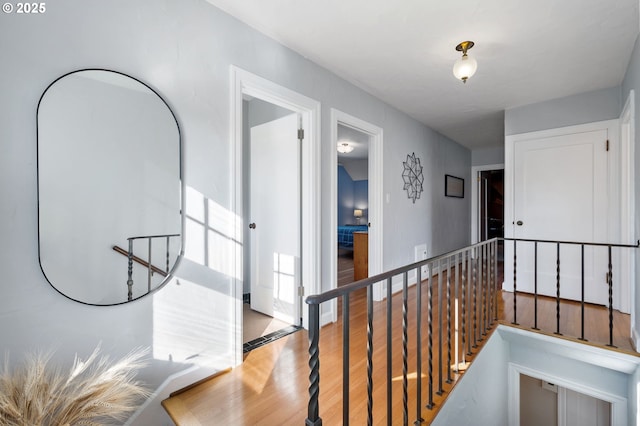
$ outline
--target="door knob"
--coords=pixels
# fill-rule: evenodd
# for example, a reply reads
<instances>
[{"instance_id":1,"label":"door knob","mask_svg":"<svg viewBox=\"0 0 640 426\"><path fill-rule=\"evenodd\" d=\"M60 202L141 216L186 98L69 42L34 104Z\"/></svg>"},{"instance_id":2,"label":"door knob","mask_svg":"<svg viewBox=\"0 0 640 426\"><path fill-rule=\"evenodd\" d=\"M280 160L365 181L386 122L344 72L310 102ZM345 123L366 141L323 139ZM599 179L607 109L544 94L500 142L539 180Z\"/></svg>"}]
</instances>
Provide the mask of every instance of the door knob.
<instances>
[{"instance_id":1,"label":"door knob","mask_svg":"<svg viewBox=\"0 0 640 426\"><path fill-rule=\"evenodd\" d=\"M519 226L522 226L523 224L523 222L519 220L520 221L518 221L515 223Z\"/></svg>"},{"instance_id":2,"label":"door knob","mask_svg":"<svg viewBox=\"0 0 640 426\"><path fill-rule=\"evenodd\" d=\"M256 229L256 224L254 223L250 223L249 226L250 229Z\"/></svg>"}]
</instances>

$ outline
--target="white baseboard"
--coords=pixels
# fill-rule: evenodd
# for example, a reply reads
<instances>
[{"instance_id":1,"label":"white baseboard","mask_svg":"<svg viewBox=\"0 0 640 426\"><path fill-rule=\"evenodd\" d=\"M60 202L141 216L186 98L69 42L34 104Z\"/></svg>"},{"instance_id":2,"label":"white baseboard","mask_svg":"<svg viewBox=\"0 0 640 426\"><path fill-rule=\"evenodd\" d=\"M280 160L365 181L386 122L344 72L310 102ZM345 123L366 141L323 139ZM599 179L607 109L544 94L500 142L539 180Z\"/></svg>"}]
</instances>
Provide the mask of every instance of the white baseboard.
<instances>
[{"instance_id":1,"label":"white baseboard","mask_svg":"<svg viewBox=\"0 0 640 426\"><path fill-rule=\"evenodd\" d=\"M328 311L321 314L320 321L320 327L331 323L336 321L334 318L334 313L333 309L329 309ZM335 307L335 304L331 305Z\"/></svg>"},{"instance_id":2,"label":"white baseboard","mask_svg":"<svg viewBox=\"0 0 640 426\"><path fill-rule=\"evenodd\" d=\"M392 282L392 294L402 291L403 281L402 275L398 275L393 277ZM417 270L413 270L409 271L407 279L409 288L417 283ZM439 268L437 265L433 265L430 272L431 277L439 273ZM447 265L443 263L442 267L443 266L446 270ZM420 277L425 281L426 277Z\"/></svg>"}]
</instances>

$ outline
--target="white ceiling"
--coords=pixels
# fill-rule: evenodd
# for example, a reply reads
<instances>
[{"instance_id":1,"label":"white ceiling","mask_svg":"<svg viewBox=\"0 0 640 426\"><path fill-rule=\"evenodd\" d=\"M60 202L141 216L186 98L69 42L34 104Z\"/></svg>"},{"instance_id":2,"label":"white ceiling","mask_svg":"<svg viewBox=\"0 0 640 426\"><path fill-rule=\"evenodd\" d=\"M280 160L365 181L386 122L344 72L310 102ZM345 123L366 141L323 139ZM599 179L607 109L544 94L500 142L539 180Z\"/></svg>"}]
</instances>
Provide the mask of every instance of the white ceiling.
<instances>
[{"instance_id":1,"label":"white ceiling","mask_svg":"<svg viewBox=\"0 0 640 426\"><path fill-rule=\"evenodd\" d=\"M454 140L472 149L503 144L504 135L504 109L619 85L622 81L638 31L638 0L241 0L206 0L237 18ZM473 40L476 45L468 54L478 60L478 71L465 85L454 79L451 67L460 55L454 47L463 40Z\"/></svg>"}]
</instances>

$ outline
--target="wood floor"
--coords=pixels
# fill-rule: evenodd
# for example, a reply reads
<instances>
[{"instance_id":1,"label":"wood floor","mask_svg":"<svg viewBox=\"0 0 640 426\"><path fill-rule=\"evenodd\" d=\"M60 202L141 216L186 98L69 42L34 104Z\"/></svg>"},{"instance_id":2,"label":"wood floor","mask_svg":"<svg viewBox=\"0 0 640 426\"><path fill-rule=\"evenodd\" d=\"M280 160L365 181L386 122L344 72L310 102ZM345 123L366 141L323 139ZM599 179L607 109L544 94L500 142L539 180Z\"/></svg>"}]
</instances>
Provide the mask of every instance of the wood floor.
<instances>
[{"instance_id":1,"label":"wood floor","mask_svg":"<svg viewBox=\"0 0 640 426\"><path fill-rule=\"evenodd\" d=\"M178 426L240 425L302 425L307 415L308 389L308 337L306 331L302 330L248 353L243 364L227 373L162 402ZM434 327L433 376L433 410L423 407L429 400L428 357L427 345L423 344L422 377L418 381L415 355L417 351L416 326L416 286L409 289L409 356L408 360L409 424L419 416L429 423L461 375L452 374L452 384L446 384L447 372L446 366L440 376L437 331ZM342 424L342 320L322 328L320 340L320 415L326 425ZM364 291L354 295L351 305L350 344L350 421L354 424L365 424L367 415L366 348L366 303ZM386 302L374 302L374 344L373 363L374 391L374 424L386 424L386 376L387 372L386 333ZM591 344L608 344L608 312L603 307L588 305L585 323L586 337ZM392 424L401 424L403 419L402 404L402 355L394 350L392 361ZM572 314L580 306L572 302L563 302L561 308L561 332L566 336L580 336L580 319ZM614 312L614 344L621 350L632 350L629 338L629 316ZM555 300L539 297L538 306L539 327L551 334L555 331ZM529 328L533 325L533 297L518 294L517 310L519 326ZM502 293L498 301L499 315L508 325L513 319L513 293ZM402 296L398 294L392 298L392 321L395 327L401 327ZM465 360L473 359L490 333L484 336L476 332L478 345ZM419 415L416 410L415 397L419 381L422 385L422 401ZM392 339L392 348L401 348L402 333L394 332ZM442 365L447 366L447 346L445 342ZM440 397L437 393L441 378L443 393ZM438 318L437 303L433 311L434 318ZM426 309L426 295L423 291L423 305ZM422 338L426 338L426 327Z\"/></svg>"}]
</instances>

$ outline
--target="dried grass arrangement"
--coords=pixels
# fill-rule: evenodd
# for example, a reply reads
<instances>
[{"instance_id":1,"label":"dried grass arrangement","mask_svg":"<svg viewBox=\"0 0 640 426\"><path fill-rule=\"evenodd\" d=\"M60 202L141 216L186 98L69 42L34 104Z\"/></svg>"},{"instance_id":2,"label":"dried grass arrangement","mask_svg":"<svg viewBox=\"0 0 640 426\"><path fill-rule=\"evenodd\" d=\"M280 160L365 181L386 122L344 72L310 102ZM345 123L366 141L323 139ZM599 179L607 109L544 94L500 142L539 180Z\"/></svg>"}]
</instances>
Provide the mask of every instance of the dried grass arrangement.
<instances>
[{"instance_id":1,"label":"dried grass arrangement","mask_svg":"<svg viewBox=\"0 0 640 426\"><path fill-rule=\"evenodd\" d=\"M113 422L123 423L128 417L150 393L141 383L135 380L136 371L145 365L144 356L148 353L148 349L136 349L114 363L106 356L99 356L99 345L85 361L76 356L70 371L64 371L59 367L51 365L51 353L36 352L27 355L23 363L13 371L9 371L7 356L0 377L0 425L13 426L62 426L115 424Z\"/></svg>"}]
</instances>

